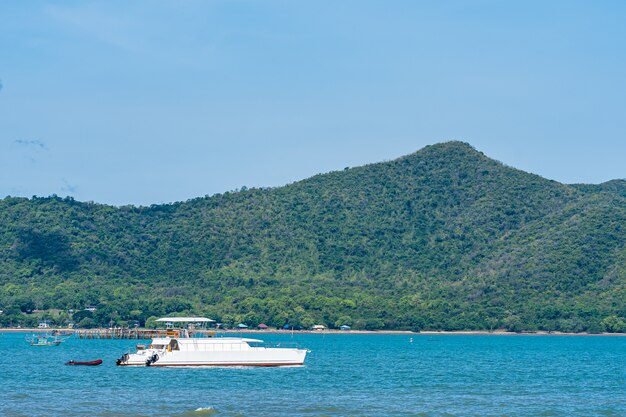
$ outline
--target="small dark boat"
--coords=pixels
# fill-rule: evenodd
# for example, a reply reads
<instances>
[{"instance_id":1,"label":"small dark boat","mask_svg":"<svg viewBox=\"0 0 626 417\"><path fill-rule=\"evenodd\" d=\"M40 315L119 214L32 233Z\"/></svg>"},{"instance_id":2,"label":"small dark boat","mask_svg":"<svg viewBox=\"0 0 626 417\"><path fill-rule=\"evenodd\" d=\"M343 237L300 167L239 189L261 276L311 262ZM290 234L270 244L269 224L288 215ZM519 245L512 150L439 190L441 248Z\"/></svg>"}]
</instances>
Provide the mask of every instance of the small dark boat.
<instances>
[{"instance_id":1,"label":"small dark boat","mask_svg":"<svg viewBox=\"0 0 626 417\"><path fill-rule=\"evenodd\" d=\"M96 366L102 364L103 361L100 359L92 361L75 361L71 360L71 361L65 363L65 365L77 365Z\"/></svg>"}]
</instances>

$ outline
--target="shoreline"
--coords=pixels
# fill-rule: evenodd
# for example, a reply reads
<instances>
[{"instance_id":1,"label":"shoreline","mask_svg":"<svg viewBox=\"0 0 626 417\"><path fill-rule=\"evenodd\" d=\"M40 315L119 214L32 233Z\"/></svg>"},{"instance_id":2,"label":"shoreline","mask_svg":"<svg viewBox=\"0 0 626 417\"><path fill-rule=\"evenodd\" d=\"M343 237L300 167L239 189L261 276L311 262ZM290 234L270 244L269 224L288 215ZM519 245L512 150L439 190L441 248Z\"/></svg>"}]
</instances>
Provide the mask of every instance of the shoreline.
<instances>
[{"instance_id":1,"label":"shoreline","mask_svg":"<svg viewBox=\"0 0 626 417\"><path fill-rule=\"evenodd\" d=\"M245 330L224 330L216 331L216 334L293 334L316 334L323 335L328 334L355 335L398 335L457 336L576 336L625 337L626 333L577 333L551 332L543 331L514 333L516 332L478 330L476 331L426 331L416 332L404 330L349 330L345 331L333 329L321 330L265 330L247 329ZM78 330L100 330L102 331L109 330L104 328L88 329L80 329L58 328L50 329L28 328L0 328L0 333L46 333L54 331L58 331L74 333Z\"/></svg>"}]
</instances>

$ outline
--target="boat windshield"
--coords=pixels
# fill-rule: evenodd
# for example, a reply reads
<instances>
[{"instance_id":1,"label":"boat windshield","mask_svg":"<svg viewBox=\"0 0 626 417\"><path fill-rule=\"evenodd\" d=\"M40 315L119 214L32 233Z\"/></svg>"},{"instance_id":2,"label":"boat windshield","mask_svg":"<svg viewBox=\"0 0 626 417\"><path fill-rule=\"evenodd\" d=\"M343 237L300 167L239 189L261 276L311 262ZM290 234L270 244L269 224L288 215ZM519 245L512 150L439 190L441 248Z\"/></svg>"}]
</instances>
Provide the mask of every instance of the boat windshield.
<instances>
[{"instance_id":1,"label":"boat windshield","mask_svg":"<svg viewBox=\"0 0 626 417\"><path fill-rule=\"evenodd\" d=\"M147 347L150 349L163 349L165 345L161 344L151 344Z\"/></svg>"}]
</instances>

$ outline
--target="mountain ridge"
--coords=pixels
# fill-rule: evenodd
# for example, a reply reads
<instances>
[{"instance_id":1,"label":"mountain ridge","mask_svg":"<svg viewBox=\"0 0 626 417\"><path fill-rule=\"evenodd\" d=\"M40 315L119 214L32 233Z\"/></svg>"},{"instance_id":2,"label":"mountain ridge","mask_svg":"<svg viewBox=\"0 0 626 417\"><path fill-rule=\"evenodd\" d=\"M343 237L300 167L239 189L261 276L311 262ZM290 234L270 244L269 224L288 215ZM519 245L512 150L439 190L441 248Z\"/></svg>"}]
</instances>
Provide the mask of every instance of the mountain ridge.
<instances>
[{"instance_id":1,"label":"mountain ridge","mask_svg":"<svg viewBox=\"0 0 626 417\"><path fill-rule=\"evenodd\" d=\"M95 321L114 315L120 322L175 312L194 311L231 322L307 325L320 322L332 327L342 323L361 328L487 329L496 326L517 330L615 331L624 321L626 271L620 262L626 258L626 199L620 179L597 185L567 185L516 169L489 158L463 141L435 144L396 159L318 175L280 187L247 189L151 207L119 207L77 202L67 198L1 199L0 307L22 304L82 309L87 303L100 305Z\"/></svg>"}]
</instances>

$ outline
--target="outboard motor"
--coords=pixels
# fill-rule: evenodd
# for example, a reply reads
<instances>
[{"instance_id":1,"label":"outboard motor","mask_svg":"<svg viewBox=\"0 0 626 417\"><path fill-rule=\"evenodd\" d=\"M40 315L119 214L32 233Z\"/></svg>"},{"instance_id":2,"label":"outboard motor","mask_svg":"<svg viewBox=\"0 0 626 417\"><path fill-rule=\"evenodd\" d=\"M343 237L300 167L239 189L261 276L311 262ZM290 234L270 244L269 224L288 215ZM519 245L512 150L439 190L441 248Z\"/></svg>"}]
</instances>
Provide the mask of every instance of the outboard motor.
<instances>
[{"instance_id":1,"label":"outboard motor","mask_svg":"<svg viewBox=\"0 0 626 417\"><path fill-rule=\"evenodd\" d=\"M159 360L159 355L155 353L151 357L146 360L146 366L149 366Z\"/></svg>"},{"instance_id":2,"label":"outboard motor","mask_svg":"<svg viewBox=\"0 0 626 417\"><path fill-rule=\"evenodd\" d=\"M124 353L120 358L116 360L116 365L119 366L127 363L129 355L127 354L129 353Z\"/></svg>"}]
</instances>

